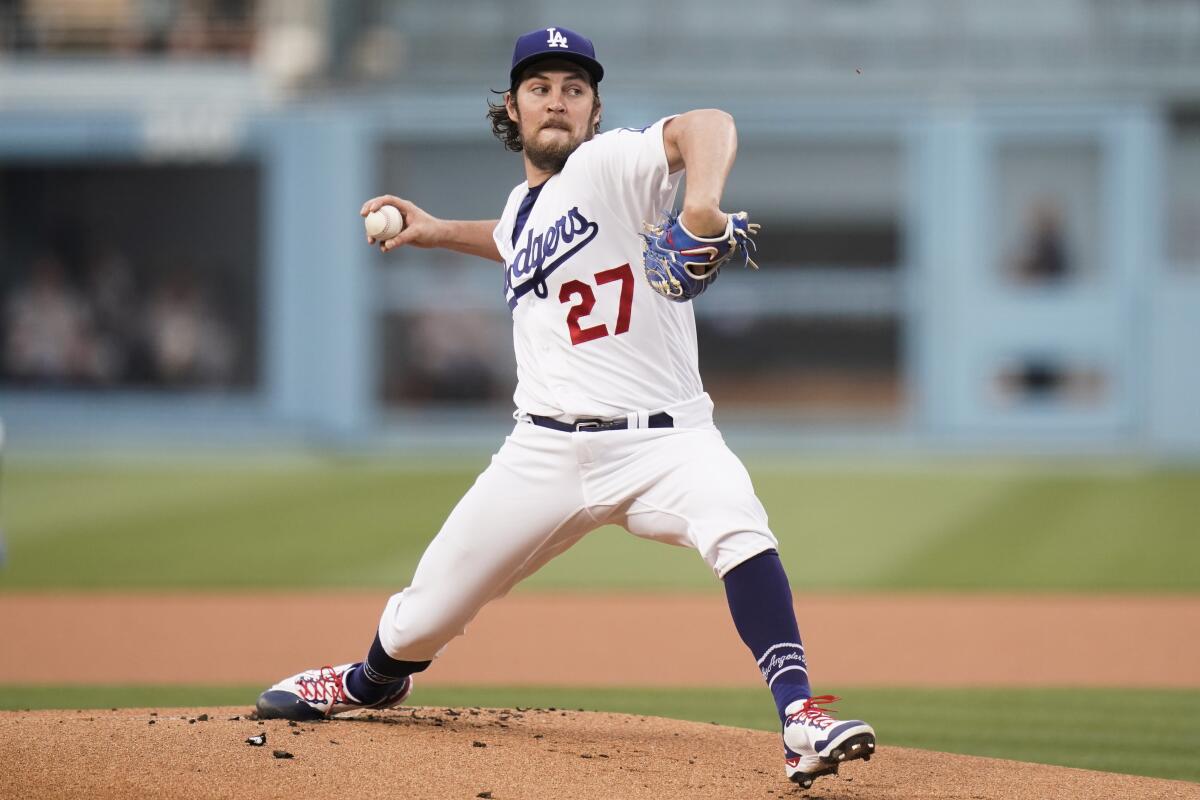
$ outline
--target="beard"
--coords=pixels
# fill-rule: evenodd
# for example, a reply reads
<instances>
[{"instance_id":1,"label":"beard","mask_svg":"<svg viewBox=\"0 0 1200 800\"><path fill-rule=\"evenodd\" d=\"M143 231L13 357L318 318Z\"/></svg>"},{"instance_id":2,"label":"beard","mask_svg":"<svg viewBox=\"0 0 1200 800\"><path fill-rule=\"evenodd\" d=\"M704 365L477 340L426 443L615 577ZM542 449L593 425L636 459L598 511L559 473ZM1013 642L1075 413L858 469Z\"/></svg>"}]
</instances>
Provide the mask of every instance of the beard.
<instances>
[{"instance_id":1,"label":"beard","mask_svg":"<svg viewBox=\"0 0 1200 800\"><path fill-rule=\"evenodd\" d=\"M522 142L524 151L531 164L538 169L554 173L558 173L562 170L571 154L585 141L590 137L586 136L582 139L576 141L567 130L567 137L555 136L549 141L540 140L538 135Z\"/></svg>"}]
</instances>

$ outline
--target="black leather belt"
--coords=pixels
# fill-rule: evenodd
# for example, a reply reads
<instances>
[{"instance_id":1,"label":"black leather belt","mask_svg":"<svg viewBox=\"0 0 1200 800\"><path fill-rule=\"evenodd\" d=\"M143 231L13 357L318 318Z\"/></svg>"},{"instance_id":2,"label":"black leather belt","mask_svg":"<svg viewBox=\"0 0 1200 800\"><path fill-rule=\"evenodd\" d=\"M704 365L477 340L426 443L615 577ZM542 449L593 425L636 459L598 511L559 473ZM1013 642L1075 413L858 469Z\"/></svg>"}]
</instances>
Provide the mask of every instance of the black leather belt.
<instances>
[{"instance_id":1,"label":"black leather belt","mask_svg":"<svg viewBox=\"0 0 1200 800\"><path fill-rule=\"evenodd\" d=\"M613 430L623 430L628 428L628 419L624 417L609 419L578 419L571 423L561 422L552 418L529 414L529 418L532 423L539 426L565 432L595 432ZM674 428L674 419L667 412L659 412L648 416L648 428Z\"/></svg>"}]
</instances>

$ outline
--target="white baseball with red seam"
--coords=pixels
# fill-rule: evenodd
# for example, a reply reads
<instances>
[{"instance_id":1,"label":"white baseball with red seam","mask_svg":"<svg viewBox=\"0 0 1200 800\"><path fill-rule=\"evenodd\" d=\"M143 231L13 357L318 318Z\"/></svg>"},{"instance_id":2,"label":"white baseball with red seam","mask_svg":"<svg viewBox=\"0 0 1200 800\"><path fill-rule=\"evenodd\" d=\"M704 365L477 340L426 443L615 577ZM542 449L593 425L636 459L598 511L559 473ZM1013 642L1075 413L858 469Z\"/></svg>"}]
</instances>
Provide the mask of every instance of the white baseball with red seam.
<instances>
[{"instance_id":1,"label":"white baseball with red seam","mask_svg":"<svg viewBox=\"0 0 1200 800\"><path fill-rule=\"evenodd\" d=\"M365 218L364 223L367 235L377 240L385 241L394 237L402 231L404 224L403 218L399 210L395 206L384 205L377 211L369 213Z\"/></svg>"}]
</instances>

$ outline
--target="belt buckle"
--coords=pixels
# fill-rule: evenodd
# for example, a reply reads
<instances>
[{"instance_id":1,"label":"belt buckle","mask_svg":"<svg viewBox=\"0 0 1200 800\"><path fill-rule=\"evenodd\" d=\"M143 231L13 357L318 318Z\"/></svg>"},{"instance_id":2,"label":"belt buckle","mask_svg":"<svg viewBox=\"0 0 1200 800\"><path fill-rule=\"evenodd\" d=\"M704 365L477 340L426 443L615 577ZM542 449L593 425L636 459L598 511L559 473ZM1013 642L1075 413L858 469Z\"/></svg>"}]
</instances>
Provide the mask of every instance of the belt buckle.
<instances>
[{"instance_id":1,"label":"belt buckle","mask_svg":"<svg viewBox=\"0 0 1200 800\"><path fill-rule=\"evenodd\" d=\"M576 432L594 430L600 430L602 425L604 424L602 420L583 420L575 422L575 428Z\"/></svg>"}]
</instances>

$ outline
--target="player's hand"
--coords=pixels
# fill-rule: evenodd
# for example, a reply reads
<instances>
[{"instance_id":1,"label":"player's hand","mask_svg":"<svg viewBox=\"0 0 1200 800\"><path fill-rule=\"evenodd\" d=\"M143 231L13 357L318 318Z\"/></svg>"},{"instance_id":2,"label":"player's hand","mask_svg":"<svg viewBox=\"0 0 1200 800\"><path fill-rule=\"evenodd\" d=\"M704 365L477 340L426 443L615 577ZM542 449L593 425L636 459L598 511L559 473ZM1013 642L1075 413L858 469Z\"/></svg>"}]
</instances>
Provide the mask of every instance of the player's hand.
<instances>
[{"instance_id":1,"label":"player's hand","mask_svg":"<svg viewBox=\"0 0 1200 800\"><path fill-rule=\"evenodd\" d=\"M392 195L383 195L367 201L360 210L360 215L364 217L386 205L392 205L400 211L405 225L399 234L387 240L378 241L373 237L367 236L367 244L378 244L382 252L387 252L402 245L408 245L423 248L435 247L439 245L438 236L441 221L411 202Z\"/></svg>"}]
</instances>

